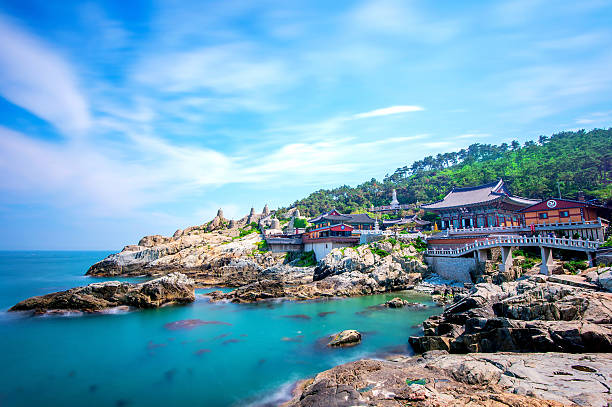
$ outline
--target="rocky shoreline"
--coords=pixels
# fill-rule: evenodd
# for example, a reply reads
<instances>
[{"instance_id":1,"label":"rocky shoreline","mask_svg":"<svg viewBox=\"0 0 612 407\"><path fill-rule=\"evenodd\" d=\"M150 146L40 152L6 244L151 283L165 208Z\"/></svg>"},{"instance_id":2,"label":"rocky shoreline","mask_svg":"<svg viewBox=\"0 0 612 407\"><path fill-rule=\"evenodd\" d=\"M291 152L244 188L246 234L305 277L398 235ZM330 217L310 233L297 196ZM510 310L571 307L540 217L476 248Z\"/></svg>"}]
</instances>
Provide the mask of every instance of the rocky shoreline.
<instances>
[{"instance_id":1,"label":"rocky shoreline","mask_svg":"<svg viewBox=\"0 0 612 407\"><path fill-rule=\"evenodd\" d=\"M285 403L284 407L413 406L514 406L551 407L572 405L605 407L612 403L610 391L612 372L612 354L528 353L477 353L465 355L450 354L445 351L430 351L420 356L410 357L399 356L388 360L361 360L334 367L298 384L291 400Z\"/></svg>"},{"instance_id":2,"label":"rocky shoreline","mask_svg":"<svg viewBox=\"0 0 612 407\"><path fill-rule=\"evenodd\" d=\"M126 246L121 252L111 255L90 267L86 275L104 277L159 276L178 271L193 279L197 287L231 287L237 289L230 293L211 293L212 301L225 300L236 302L250 302L271 298L308 299L364 295L408 289L418 284L428 269L411 240L391 239L352 248L335 249L317 264L301 266L299 258L293 260L284 253L273 253L265 250L265 242L259 228L249 222L248 216L234 223L234 227L227 226L219 216L208 224L177 231L172 237L146 236L136 245Z\"/></svg>"},{"instance_id":3,"label":"rocky shoreline","mask_svg":"<svg viewBox=\"0 0 612 407\"><path fill-rule=\"evenodd\" d=\"M499 285L487 283L476 285L466 297L459 298L440 315L431 317L423 323L424 335L420 337L411 337L410 342L417 353L433 350L444 350L454 353L510 351L529 352L612 352L612 293L596 291L549 282L545 276L538 275Z\"/></svg>"},{"instance_id":4,"label":"rocky shoreline","mask_svg":"<svg viewBox=\"0 0 612 407\"><path fill-rule=\"evenodd\" d=\"M179 273L173 273L166 276L142 283L137 284L115 281L101 282L41 296L32 297L16 304L8 311L32 311L36 314L83 312L91 313L104 311L110 308L122 307L142 309L147 308L156 308L173 304L183 304L195 301L194 281Z\"/></svg>"}]
</instances>

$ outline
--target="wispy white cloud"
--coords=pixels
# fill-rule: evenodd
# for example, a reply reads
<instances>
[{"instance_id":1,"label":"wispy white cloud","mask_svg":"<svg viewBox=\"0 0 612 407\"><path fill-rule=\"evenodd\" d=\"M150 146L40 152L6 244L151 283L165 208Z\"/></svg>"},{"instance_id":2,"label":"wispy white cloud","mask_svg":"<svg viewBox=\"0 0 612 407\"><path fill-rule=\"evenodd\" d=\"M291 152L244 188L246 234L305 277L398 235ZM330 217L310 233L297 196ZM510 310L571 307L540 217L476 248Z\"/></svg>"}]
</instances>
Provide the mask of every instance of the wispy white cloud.
<instances>
[{"instance_id":1,"label":"wispy white cloud","mask_svg":"<svg viewBox=\"0 0 612 407\"><path fill-rule=\"evenodd\" d=\"M397 106L392 106L384 108L377 109L370 111L362 113L356 114L352 117L357 119L391 115L403 113L423 111L425 109L421 106L409 105L399 105Z\"/></svg>"},{"instance_id":2,"label":"wispy white cloud","mask_svg":"<svg viewBox=\"0 0 612 407\"><path fill-rule=\"evenodd\" d=\"M91 121L88 105L85 98L79 89L75 73L71 67L58 53L51 51L51 47L35 37L31 35L4 16L0 15L0 86L0 94L13 103L50 122L66 134L79 134L88 129Z\"/></svg>"},{"instance_id":3,"label":"wispy white cloud","mask_svg":"<svg viewBox=\"0 0 612 407\"><path fill-rule=\"evenodd\" d=\"M439 16L433 18L429 17L412 2L397 0L367 0L362 2L348 14L347 23L350 29L366 34L383 34L396 36L400 35L413 41L422 42L435 42L447 40L457 34L460 29L459 22L444 19Z\"/></svg>"},{"instance_id":4,"label":"wispy white cloud","mask_svg":"<svg viewBox=\"0 0 612 407\"><path fill-rule=\"evenodd\" d=\"M271 59L265 59L258 55L257 47L253 44L245 43L233 43L177 52L169 52L150 56L140 65L135 69L134 76L141 83L154 86L169 92L190 92L206 89L223 94L250 91L277 86L285 83L293 78L282 61Z\"/></svg>"}]
</instances>

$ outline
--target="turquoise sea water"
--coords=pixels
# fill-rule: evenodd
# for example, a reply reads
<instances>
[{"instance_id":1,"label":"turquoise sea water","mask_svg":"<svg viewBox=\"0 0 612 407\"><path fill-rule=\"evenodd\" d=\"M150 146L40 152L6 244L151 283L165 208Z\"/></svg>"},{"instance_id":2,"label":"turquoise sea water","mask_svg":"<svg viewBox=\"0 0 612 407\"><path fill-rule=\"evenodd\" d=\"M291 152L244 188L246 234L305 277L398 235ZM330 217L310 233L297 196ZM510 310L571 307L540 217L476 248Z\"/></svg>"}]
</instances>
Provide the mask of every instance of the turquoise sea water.
<instances>
[{"instance_id":1,"label":"turquoise sea water","mask_svg":"<svg viewBox=\"0 0 612 407\"><path fill-rule=\"evenodd\" d=\"M33 317L5 312L9 307L25 298L101 280L82 276L90 265L105 257L109 252L0 252L0 406L148 406L188 405L211 406L275 405L281 397L285 397L295 381L342 363L368 356L381 356L385 353L409 353L408 337L420 331L417 325L429 316L440 312L428 296L406 293L335 300L299 302L277 301L249 305L228 303L212 304L202 295L206 290L198 290L198 299L195 304L117 314ZM362 344L346 349L329 349L324 346L328 335L346 329L357 329L363 333ZM373 310L367 307L382 303L395 296L429 304L428 308L419 310L395 309ZM194 320L190 324L176 321Z\"/></svg>"}]
</instances>

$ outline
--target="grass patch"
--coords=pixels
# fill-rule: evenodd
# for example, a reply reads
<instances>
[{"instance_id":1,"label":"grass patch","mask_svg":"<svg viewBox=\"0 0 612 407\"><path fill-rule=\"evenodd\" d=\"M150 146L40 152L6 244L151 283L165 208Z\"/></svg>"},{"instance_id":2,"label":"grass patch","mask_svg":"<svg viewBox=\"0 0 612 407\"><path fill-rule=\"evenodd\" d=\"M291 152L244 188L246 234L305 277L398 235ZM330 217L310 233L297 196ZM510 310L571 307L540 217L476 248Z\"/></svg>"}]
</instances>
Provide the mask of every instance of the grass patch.
<instances>
[{"instance_id":1,"label":"grass patch","mask_svg":"<svg viewBox=\"0 0 612 407\"><path fill-rule=\"evenodd\" d=\"M566 262L563 264L563 268L567 270L571 273L574 274L578 274L581 270L585 270L588 266L587 262L584 260L573 260Z\"/></svg>"},{"instance_id":2,"label":"grass patch","mask_svg":"<svg viewBox=\"0 0 612 407\"><path fill-rule=\"evenodd\" d=\"M376 254L381 257L385 257L389 255L389 253L378 246L378 244L374 244L370 249L372 253Z\"/></svg>"},{"instance_id":3,"label":"grass patch","mask_svg":"<svg viewBox=\"0 0 612 407\"><path fill-rule=\"evenodd\" d=\"M306 252L288 252L285 256L285 262L288 263L297 260L295 265L298 267L308 267L316 265L317 263L314 251L310 251Z\"/></svg>"},{"instance_id":4,"label":"grass patch","mask_svg":"<svg viewBox=\"0 0 612 407\"><path fill-rule=\"evenodd\" d=\"M265 239L261 241L256 243L257 249L258 252L263 253L267 252L269 249L269 248Z\"/></svg>"},{"instance_id":5,"label":"grass patch","mask_svg":"<svg viewBox=\"0 0 612 407\"><path fill-rule=\"evenodd\" d=\"M427 250L427 244L421 237L417 237L411 244L416 250L419 253L421 253Z\"/></svg>"}]
</instances>

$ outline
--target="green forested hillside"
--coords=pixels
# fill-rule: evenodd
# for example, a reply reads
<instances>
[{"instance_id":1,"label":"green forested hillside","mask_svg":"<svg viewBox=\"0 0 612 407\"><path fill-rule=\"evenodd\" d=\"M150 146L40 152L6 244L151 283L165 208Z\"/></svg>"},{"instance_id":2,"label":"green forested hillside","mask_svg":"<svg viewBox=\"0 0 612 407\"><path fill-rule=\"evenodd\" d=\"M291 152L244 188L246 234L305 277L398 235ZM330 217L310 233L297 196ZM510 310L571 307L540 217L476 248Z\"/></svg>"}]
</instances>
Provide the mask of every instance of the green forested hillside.
<instances>
[{"instance_id":1,"label":"green forested hillside","mask_svg":"<svg viewBox=\"0 0 612 407\"><path fill-rule=\"evenodd\" d=\"M400 203L424 203L440 199L453 187L471 186L490 182L502 178L508 183L512 193L523 197L542 198L558 195L558 187L563 197L576 198L581 189L587 197L605 202L612 201L612 128L588 131L562 132L549 137L541 136L538 141L527 141L522 147L516 140L509 145L474 144L457 152L444 153L428 157L396 170L381 181L373 179L355 187L344 186L328 190L319 190L296 202L291 206L298 206L302 213L309 216L334 208L347 213L366 209L373 206L389 204L392 189L396 188Z\"/></svg>"}]
</instances>

